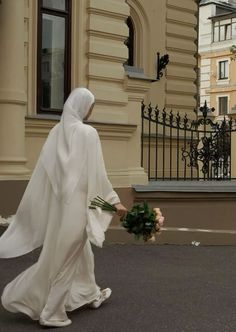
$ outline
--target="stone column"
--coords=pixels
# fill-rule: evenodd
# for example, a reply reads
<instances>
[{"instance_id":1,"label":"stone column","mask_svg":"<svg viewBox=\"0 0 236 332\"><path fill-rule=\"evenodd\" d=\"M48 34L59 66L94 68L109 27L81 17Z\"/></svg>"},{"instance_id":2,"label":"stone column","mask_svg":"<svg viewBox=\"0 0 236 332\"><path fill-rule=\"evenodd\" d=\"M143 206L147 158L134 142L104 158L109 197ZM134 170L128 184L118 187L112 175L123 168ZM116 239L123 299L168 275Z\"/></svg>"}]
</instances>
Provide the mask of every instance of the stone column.
<instances>
[{"instance_id":1,"label":"stone column","mask_svg":"<svg viewBox=\"0 0 236 332\"><path fill-rule=\"evenodd\" d=\"M0 179L22 179L29 172L25 166L26 161L25 154L25 124L26 102L24 67L24 0L2 0L0 6L0 95Z\"/></svg>"},{"instance_id":2,"label":"stone column","mask_svg":"<svg viewBox=\"0 0 236 332\"><path fill-rule=\"evenodd\" d=\"M150 86L146 87L144 83L140 83L137 89L141 93L135 106L131 105L129 98L129 92L127 86L127 75L125 72L123 64L127 60L128 52L124 42L128 35L128 28L125 21L131 11L125 0L89 0L87 9L89 16L87 30L89 39L88 46L88 86L95 95L96 99L96 105L91 120L101 123L110 123L110 134L104 139L104 131L108 130L104 124L103 129L99 132L102 138L103 149L107 171L112 184L116 188L130 188L132 184L143 184L147 182L147 176L140 164L140 130L131 129L130 125L137 127L140 123L141 119L140 110L140 102ZM134 111L136 116L129 116Z\"/></svg>"}]
</instances>

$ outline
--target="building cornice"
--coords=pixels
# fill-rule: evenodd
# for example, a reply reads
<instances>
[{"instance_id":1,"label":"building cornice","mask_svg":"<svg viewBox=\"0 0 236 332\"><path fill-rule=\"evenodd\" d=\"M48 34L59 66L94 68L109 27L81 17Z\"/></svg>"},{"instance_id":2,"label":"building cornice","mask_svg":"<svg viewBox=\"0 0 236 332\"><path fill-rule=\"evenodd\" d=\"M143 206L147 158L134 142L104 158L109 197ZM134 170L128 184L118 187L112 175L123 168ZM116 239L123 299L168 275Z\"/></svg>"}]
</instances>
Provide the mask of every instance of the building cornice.
<instances>
[{"instance_id":1,"label":"building cornice","mask_svg":"<svg viewBox=\"0 0 236 332\"><path fill-rule=\"evenodd\" d=\"M126 141L130 139L137 128L137 125L131 124L108 123L98 122L88 122L88 124L92 125L98 132L101 139L110 140L108 139L117 140L121 140ZM25 128L26 137L39 137L46 138L49 132L58 122L58 120L54 118L54 119L31 117L27 117L26 120L26 130Z\"/></svg>"}]
</instances>

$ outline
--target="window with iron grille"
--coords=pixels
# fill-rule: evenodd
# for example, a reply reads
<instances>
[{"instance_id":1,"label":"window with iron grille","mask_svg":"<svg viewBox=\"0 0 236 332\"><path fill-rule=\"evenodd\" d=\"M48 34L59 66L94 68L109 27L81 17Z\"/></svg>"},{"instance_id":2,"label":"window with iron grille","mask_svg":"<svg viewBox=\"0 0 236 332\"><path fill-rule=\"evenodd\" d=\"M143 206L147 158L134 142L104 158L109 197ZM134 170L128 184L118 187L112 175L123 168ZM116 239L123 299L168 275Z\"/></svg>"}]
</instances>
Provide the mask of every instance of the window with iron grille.
<instances>
[{"instance_id":1,"label":"window with iron grille","mask_svg":"<svg viewBox=\"0 0 236 332\"><path fill-rule=\"evenodd\" d=\"M70 73L71 67L70 63L71 53L70 30L71 20L71 0L38 0L38 48L37 71L37 111L40 113L61 113L62 111L64 102L69 94L70 90Z\"/></svg>"},{"instance_id":2,"label":"window with iron grille","mask_svg":"<svg viewBox=\"0 0 236 332\"><path fill-rule=\"evenodd\" d=\"M227 115L228 111L228 97L226 96L222 96L224 97L219 97L218 99L219 111L219 115Z\"/></svg>"},{"instance_id":3,"label":"window with iron grille","mask_svg":"<svg viewBox=\"0 0 236 332\"><path fill-rule=\"evenodd\" d=\"M225 61L219 61L219 72L218 79L228 79L228 77L229 67L228 69L229 64L228 60L223 60Z\"/></svg>"}]
</instances>

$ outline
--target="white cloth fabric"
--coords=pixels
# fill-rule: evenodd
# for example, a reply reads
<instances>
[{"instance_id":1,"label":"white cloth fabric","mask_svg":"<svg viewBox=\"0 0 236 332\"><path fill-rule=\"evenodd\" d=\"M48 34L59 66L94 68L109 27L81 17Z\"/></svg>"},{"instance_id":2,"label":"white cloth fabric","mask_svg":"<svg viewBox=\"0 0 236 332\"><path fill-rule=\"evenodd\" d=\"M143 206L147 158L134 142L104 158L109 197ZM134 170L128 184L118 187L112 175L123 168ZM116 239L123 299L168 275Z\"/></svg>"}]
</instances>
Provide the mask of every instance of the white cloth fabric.
<instances>
[{"instance_id":1,"label":"white cloth fabric","mask_svg":"<svg viewBox=\"0 0 236 332\"><path fill-rule=\"evenodd\" d=\"M14 312L20 311L25 313L33 319L37 319L41 316L44 320L63 320L67 319L66 311L72 310L92 301L99 296L99 288L96 284L94 274L94 265L90 242L101 247L105 237L104 234L112 218L112 214L95 210L89 210L89 201L98 195L114 204L120 201L118 196L113 190L106 173L99 136L94 128L82 122L94 100L88 90L79 88L73 91L65 104L61 122L53 128L43 148L36 166L17 211L9 226L0 239L0 258L6 258L20 256L42 245L43 247L38 261L6 286L1 299L4 307L8 310Z\"/></svg>"}]
</instances>

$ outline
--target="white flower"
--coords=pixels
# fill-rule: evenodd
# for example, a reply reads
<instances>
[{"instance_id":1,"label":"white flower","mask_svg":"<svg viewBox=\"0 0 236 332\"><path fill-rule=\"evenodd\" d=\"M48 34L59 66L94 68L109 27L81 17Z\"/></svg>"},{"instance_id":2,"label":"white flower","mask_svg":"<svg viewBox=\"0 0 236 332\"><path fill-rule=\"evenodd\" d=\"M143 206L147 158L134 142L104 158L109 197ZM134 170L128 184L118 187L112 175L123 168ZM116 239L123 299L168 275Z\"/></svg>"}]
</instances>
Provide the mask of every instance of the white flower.
<instances>
[{"instance_id":1,"label":"white flower","mask_svg":"<svg viewBox=\"0 0 236 332\"><path fill-rule=\"evenodd\" d=\"M157 215L162 215L160 208L153 208L153 210L156 214Z\"/></svg>"},{"instance_id":2,"label":"white flower","mask_svg":"<svg viewBox=\"0 0 236 332\"><path fill-rule=\"evenodd\" d=\"M164 217L162 216L158 219L158 223L161 228L164 224Z\"/></svg>"}]
</instances>

